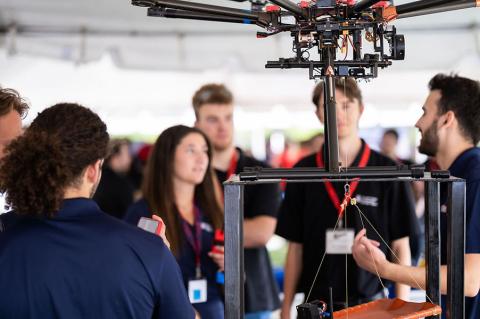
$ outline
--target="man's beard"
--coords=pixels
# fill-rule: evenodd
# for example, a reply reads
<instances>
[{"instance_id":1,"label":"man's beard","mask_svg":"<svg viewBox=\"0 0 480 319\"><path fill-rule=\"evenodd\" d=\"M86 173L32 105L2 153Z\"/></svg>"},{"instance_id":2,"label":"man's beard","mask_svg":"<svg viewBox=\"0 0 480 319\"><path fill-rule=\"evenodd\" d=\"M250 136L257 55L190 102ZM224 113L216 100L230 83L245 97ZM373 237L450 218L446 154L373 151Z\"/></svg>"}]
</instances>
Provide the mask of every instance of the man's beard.
<instances>
[{"instance_id":1,"label":"man's beard","mask_svg":"<svg viewBox=\"0 0 480 319\"><path fill-rule=\"evenodd\" d=\"M435 156L438 150L439 138L438 140L437 129L437 120L435 120L428 129L425 130L422 135L421 141L419 147L419 152L424 154L428 156Z\"/></svg>"}]
</instances>

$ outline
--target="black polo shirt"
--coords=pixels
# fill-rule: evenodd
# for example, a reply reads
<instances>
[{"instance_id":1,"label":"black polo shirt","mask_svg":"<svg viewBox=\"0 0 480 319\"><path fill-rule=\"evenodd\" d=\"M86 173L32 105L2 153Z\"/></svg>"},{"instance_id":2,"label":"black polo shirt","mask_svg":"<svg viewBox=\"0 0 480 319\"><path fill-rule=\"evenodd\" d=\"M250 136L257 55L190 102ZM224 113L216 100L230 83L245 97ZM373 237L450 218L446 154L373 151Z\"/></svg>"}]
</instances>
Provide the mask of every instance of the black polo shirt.
<instances>
[{"instance_id":1,"label":"black polo shirt","mask_svg":"<svg viewBox=\"0 0 480 319\"><path fill-rule=\"evenodd\" d=\"M127 224L108 215L100 210L94 201L84 198L64 200L61 210L52 219L21 217L4 232L0 234L0 318L110 318L114 319L127 318L182 318L189 319L194 318L193 308L190 304L184 288L181 274L175 259L159 237Z\"/></svg>"},{"instance_id":2,"label":"black polo shirt","mask_svg":"<svg viewBox=\"0 0 480 319\"><path fill-rule=\"evenodd\" d=\"M277 234L290 241L303 244L303 262L298 290L307 294L326 248L326 229L333 229L338 217L337 211L327 193L324 183L316 183L288 183L283 204L280 211L276 230ZM415 220L414 201L410 186L402 182L360 182L354 195L357 199L358 206L388 243L410 235L410 225ZM348 280L345 273L346 266L345 255L326 255L311 295L309 300L318 299L328 301L328 288L332 287L335 302L345 302L346 279L348 282L348 292L350 300L355 300L372 297L383 289L377 276L359 268L350 254L347 259L348 269ZM356 233L363 227L356 207L348 206L346 213L348 228L354 228ZM394 162L388 158L372 150L367 166L395 166ZM294 167L317 167L316 154L304 158ZM341 202L345 194L343 182L331 182ZM368 237L381 242L380 238L364 219ZM365 147L366 142L362 141L362 148L351 166L358 166L361 155ZM380 248L388 255L386 246L382 243Z\"/></svg>"},{"instance_id":3,"label":"black polo shirt","mask_svg":"<svg viewBox=\"0 0 480 319\"><path fill-rule=\"evenodd\" d=\"M279 309L280 303L278 296L279 292L273 275L272 268L268 253L264 246L256 248L248 248L244 250L244 260L246 277L245 290L245 312L253 312ZM259 185L246 186L244 190L244 218L247 219L266 215L276 218L280 203L280 190L278 184L257 184ZM268 167L268 165L251 157L245 155L241 149L236 148L239 155L235 174L242 172L245 167ZM218 179L222 184L227 178L227 172L223 171L215 170Z\"/></svg>"}]
</instances>

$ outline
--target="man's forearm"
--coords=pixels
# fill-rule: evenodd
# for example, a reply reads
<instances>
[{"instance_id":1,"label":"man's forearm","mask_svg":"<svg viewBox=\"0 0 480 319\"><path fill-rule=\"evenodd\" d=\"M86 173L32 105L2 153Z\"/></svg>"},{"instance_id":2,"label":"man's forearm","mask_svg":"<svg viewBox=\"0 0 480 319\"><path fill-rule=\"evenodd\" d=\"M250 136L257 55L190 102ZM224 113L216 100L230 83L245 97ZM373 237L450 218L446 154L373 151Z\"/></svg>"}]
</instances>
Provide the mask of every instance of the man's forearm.
<instances>
[{"instance_id":1,"label":"man's forearm","mask_svg":"<svg viewBox=\"0 0 480 319\"><path fill-rule=\"evenodd\" d=\"M297 286L300 276L302 267L303 245L298 243L289 242L287 256L285 265L284 284L284 297L282 309L286 307L290 308L294 298L296 291Z\"/></svg>"},{"instance_id":2,"label":"man's forearm","mask_svg":"<svg viewBox=\"0 0 480 319\"><path fill-rule=\"evenodd\" d=\"M425 268L415 267L409 266L388 262L384 266L380 268L379 272L381 277L392 281L398 283L410 286L416 288L420 289L425 290Z\"/></svg>"},{"instance_id":3,"label":"man's forearm","mask_svg":"<svg viewBox=\"0 0 480 319\"><path fill-rule=\"evenodd\" d=\"M411 254L408 236L397 240L392 243L392 249L396 256L393 256L395 263L407 266L411 266ZM400 283L396 283L395 288L395 292L397 297L404 300L408 300L410 293L410 286Z\"/></svg>"}]
</instances>

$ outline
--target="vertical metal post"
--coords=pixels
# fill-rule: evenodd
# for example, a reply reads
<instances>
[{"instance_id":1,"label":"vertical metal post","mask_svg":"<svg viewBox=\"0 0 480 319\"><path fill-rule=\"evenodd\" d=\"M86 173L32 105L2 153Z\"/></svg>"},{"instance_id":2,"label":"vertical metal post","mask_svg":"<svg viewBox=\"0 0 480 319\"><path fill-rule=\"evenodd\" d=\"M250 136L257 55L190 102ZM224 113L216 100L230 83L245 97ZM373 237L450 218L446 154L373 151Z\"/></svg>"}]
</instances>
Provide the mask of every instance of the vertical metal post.
<instances>
[{"instance_id":1,"label":"vertical metal post","mask_svg":"<svg viewBox=\"0 0 480 319\"><path fill-rule=\"evenodd\" d=\"M339 173L338 144L338 138L336 116L335 84L335 80L333 75L326 75L324 83L324 120L325 134L324 157L325 168L328 172Z\"/></svg>"},{"instance_id":2,"label":"vertical metal post","mask_svg":"<svg viewBox=\"0 0 480 319\"><path fill-rule=\"evenodd\" d=\"M465 242L465 201L466 197L465 188L465 181L455 181L448 184L447 222L448 226L447 237L447 265L448 269L447 278L447 319L463 319L465 314L464 295L464 264Z\"/></svg>"},{"instance_id":3,"label":"vertical metal post","mask_svg":"<svg viewBox=\"0 0 480 319\"><path fill-rule=\"evenodd\" d=\"M441 253L440 246L440 183L435 181L426 181L425 184L425 246L426 272L426 293L433 303L436 304L441 305L440 291L440 257ZM429 319L440 318L440 316L432 316L427 318Z\"/></svg>"},{"instance_id":4,"label":"vertical metal post","mask_svg":"<svg viewBox=\"0 0 480 319\"><path fill-rule=\"evenodd\" d=\"M225 224L225 318L232 319L244 319L244 261L243 238L243 202L244 184L231 184L227 182L224 184Z\"/></svg>"}]
</instances>

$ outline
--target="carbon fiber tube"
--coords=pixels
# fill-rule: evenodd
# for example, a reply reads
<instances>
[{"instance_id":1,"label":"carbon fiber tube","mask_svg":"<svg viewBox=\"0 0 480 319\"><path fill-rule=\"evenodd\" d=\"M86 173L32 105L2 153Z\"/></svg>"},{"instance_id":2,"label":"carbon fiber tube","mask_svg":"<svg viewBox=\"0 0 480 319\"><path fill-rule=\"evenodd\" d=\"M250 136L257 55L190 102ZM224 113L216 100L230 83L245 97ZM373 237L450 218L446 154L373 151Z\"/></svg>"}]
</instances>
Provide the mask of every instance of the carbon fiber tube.
<instances>
[{"instance_id":1,"label":"carbon fiber tube","mask_svg":"<svg viewBox=\"0 0 480 319\"><path fill-rule=\"evenodd\" d=\"M239 18L244 19L250 19L257 22L259 16L258 13L250 12L250 11L231 8L227 7L210 5L192 2L187 1L173 0L156 0L155 3L158 6L164 6L167 8L176 9L209 14L224 16Z\"/></svg>"},{"instance_id":2,"label":"carbon fiber tube","mask_svg":"<svg viewBox=\"0 0 480 319\"><path fill-rule=\"evenodd\" d=\"M396 6L396 10L398 15L404 14L406 13L415 12L420 10L433 9L449 5L453 5L459 2L465 2L472 3L472 6L475 6L475 0L460 1L444 0L421 0Z\"/></svg>"},{"instance_id":3,"label":"carbon fiber tube","mask_svg":"<svg viewBox=\"0 0 480 319\"><path fill-rule=\"evenodd\" d=\"M409 17L421 16L451 11L458 10L466 9L467 8L477 7L480 5L474 0L461 0L450 4L421 10L413 11L406 13L399 13L396 19L411 18Z\"/></svg>"},{"instance_id":4,"label":"carbon fiber tube","mask_svg":"<svg viewBox=\"0 0 480 319\"><path fill-rule=\"evenodd\" d=\"M363 0L361 1L356 3L353 7L353 11L357 13L362 11L381 1L382 0Z\"/></svg>"},{"instance_id":5,"label":"carbon fiber tube","mask_svg":"<svg viewBox=\"0 0 480 319\"><path fill-rule=\"evenodd\" d=\"M200 20L204 21L225 22L229 23L250 24L255 24L255 20L247 19L225 16L215 15L203 13L192 12L183 10L171 9L164 9L157 7L152 7L148 9L147 14L149 16L156 17L175 18L179 19Z\"/></svg>"},{"instance_id":6,"label":"carbon fiber tube","mask_svg":"<svg viewBox=\"0 0 480 319\"><path fill-rule=\"evenodd\" d=\"M289 0L270 0L271 3L275 4L288 11L296 15L304 16L302 9L297 5Z\"/></svg>"}]
</instances>

